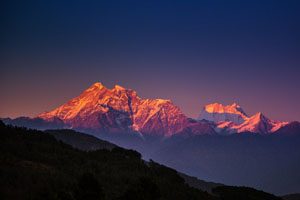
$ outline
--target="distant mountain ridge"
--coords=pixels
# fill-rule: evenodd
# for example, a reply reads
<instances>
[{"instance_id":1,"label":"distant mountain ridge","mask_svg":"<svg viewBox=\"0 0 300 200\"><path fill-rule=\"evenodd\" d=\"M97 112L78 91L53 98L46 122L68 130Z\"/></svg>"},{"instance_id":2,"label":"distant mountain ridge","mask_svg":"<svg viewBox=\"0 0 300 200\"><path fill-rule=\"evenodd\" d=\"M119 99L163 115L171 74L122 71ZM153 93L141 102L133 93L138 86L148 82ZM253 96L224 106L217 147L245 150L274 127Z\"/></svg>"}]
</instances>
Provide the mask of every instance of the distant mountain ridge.
<instances>
[{"instance_id":1,"label":"distant mountain ridge","mask_svg":"<svg viewBox=\"0 0 300 200\"><path fill-rule=\"evenodd\" d=\"M143 99L138 96L136 91L116 85L111 89L106 88L102 83L97 82L84 91L78 96L63 104L57 108L51 111L42 113L34 118L30 118L2 119L5 123L14 125L40 129L50 129L65 128L98 134L105 133L116 134L135 133L140 136L170 137L174 135L191 135L216 134L220 133L225 134L242 133L246 132L264 134L276 133L282 128L289 124L288 122L280 122L268 119L261 112L249 117L239 105L235 103L228 105L223 105L219 103L207 104L202 110L197 120L188 118L171 100L159 99Z\"/></svg>"}]
</instances>

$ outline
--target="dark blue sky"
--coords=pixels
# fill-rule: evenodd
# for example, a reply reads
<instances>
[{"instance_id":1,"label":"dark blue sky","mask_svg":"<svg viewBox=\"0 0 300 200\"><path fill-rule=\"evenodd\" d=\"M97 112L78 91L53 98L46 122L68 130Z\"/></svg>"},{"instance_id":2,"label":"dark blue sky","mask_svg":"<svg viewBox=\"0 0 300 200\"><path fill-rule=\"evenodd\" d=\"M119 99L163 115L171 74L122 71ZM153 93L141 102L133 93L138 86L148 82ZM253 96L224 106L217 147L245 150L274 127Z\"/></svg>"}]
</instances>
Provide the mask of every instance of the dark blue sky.
<instances>
[{"instance_id":1,"label":"dark blue sky","mask_svg":"<svg viewBox=\"0 0 300 200\"><path fill-rule=\"evenodd\" d=\"M229 103L236 101L250 114L261 111L271 118L282 120L300 120L300 89L300 1L253 0L249 1L109 1L62 1L7 1L1 7L1 22L2 26L0 54L1 76L1 105L0 116L34 115L40 112L51 109L77 95L94 82L100 81L109 87L119 84L136 90L141 97L166 98L172 99L189 116L196 117L204 104L214 102Z\"/></svg>"}]
</instances>

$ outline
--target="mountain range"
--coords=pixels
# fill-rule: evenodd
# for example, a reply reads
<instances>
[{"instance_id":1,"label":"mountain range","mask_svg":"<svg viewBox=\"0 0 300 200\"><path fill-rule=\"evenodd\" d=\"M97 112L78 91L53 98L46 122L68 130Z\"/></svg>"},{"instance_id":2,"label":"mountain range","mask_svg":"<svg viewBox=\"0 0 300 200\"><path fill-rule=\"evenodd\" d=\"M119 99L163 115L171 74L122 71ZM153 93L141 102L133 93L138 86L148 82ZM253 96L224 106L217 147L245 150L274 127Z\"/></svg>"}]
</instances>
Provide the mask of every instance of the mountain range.
<instances>
[{"instance_id":1,"label":"mountain range","mask_svg":"<svg viewBox=\"0 0 300 200\"><path fill-rule=\"evenodd\" d=\"M117 85L110 89L99 83L95 83L76 97L50 111L44 112L32 118L26 117L19 117L14 119L6 118L0 119L6 124L34 129L45 130L60 140L74 146L78 146L82 149L95 149L104 145L112 149L112 146L106 143L93 143L89 137L82 137L82 141L74 140L76 134L65 129L72 129L78 132L82 132L113 143L124 148L138 150L146 161L151 159L189 175L213 182L229 185L242 185L259 189L279 195L298 193L300 189L299 163L300 151L300 123L296 121L292 122L281 122L270 119L260 112L250 116L236 103L229 105L223 105L219 103L215 103L204 106L199 112L199 116L196 120L188 117L171 100L157 99L144 99L138 96L135 91ZM59 133L56 129L64 129L64 134Z\"/></svg>"},{"instance_id":2,"label":"mountain range","mask_svg":"<svg viewBox=\"0 0 300 200\"><path fill-rule=\"evenodd\" d=\"M22 126L41 129L58 128L68 128L98 134L104 133L117 134L133 133L142 137L152 136L159 137L170 137L176 135L230 134L239 133L245 133L268 134L281 132L281 129L291 126L292 123L276 121L269 119L260 112L252 116L248 116L240 106L236 103L229 105L223 105L219 103L215 103L204 106L199 115L199 119L192 119L186 116L171 100L159 99L143 99L138 96L136 91L116 85L111 89L106 88L102 83L97 82L84 91L78 96L56 108L51 111L44 112L33 118L24 117L13 119L2 119L5 123ZM292 124L299 123L294 121ZM294 125L291 127L298 127Z\"/></svg>"}]
</instances>

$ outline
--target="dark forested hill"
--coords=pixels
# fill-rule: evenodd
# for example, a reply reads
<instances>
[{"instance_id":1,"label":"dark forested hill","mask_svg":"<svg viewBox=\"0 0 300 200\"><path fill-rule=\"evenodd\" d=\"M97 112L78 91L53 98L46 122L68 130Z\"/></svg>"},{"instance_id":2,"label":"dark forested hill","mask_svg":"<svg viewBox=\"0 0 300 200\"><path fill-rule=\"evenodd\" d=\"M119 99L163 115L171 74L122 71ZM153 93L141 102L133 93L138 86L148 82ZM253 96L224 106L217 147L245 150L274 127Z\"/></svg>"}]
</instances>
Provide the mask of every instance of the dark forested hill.
<instances>
[{"instance_id":1,"label":"dark forested hill","mask_svg":"<svg viewBox=\"0 0 300 200\"><path fill-rule=\"evenodd\" d=\"M287 200L300 200L300 193L295 193L297 194L291 194L283 196L282 195L282 199Z\"/></svg>"},{"instance_id":2,"label":"dark forested hill","mask_svg":"<svg viewBox=\"0 0 300 200\"><path fill-rule=\"evenodd\" d=\"M236 198L245 199L252 199L252 193L257 200L264 199L264 193L255 190L245 193L233 188L225 191L221 190L217 190L216 197L200 190L190 187L184 183L184 179L180 177L176 171L151 161L147 163L142 160L140 154L136 151L115 147L110 150L104 149L93 151L81 151L55 139L55 137L45 132L7 126L0 122L0 199L101 199L140 199L200 199L204 200L217 199L225 199L222 195L234 194ZM269 194L270 200L278 198Z\"/></svg>"},{"instance_id":3,"label":"dark forested hill","mask_svg":"<svg viewBox=\"0 0 300 200\"><path fill-rule=\"evenodd\" d=\"M213 193L213 189L220 186L224 186L224 185L219 183L209 182L202 180L199 179L195 177L189 176L183 173L178 173L185 181L189 186L205 191L212 194Z\"/></svg>"},{"instance_id":4,"label":"dark forested hill","mask_svg":"<svg viewBox=\"0 0 300 200\"><path fill-rule=\"evenodd\" d=\"M252 188L247 187L243 187L225 186L219 186L213 189L212 188L213 193L220 196L221 198L221 200L256 200L260 199L267 200L281 200L281 198L275 196L265 192L256 190Z\"/></svg>"},{"instance_id":5,"label":"dark forested hill","mask_svg":"<svg viewBox=\"0 0 300 200\"><path fill-rule=\"evenodd\" d=\"M176 171L153 162L145 163L138 152L117 147L110 150L99 150L91 152L80 151L66 144L57 141L52 135L42 132L20 128L8 127L1 123L0 134L0 199L212 199L214 198L202 191L187 186L182 178L178 176Z\"/></svg>"}]
</instances>

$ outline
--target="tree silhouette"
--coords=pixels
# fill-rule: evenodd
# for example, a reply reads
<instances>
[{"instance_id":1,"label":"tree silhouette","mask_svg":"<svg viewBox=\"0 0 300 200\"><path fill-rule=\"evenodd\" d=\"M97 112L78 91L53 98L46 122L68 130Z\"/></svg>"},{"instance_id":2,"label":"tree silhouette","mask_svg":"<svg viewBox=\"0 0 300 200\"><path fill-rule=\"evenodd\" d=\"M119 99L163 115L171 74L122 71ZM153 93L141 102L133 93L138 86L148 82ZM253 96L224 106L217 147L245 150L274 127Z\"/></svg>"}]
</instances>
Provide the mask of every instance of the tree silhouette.
<instances>
[{"instance_id":1,"label":"tree silhouette","mask_svg":"<svg viewBox=\"0 0 300 200\"><path fill-rule=\"evenodd\" d=\"M158 187L150 178L142 177L136 182L138 183L131 185L125 193L120 199L123 200L128 200L126 199L135 200L142 200L140 199L147 200L155 200L160 198L161 197L160 192Z\"/></svg>"},{"instance_id":2,"label":"tree silhouette","mask_svg":"<svg viewBox=\"0 0 300 200\"><path fill-rule=\"evenodd\" d=\"M78 200L100 200L104 199L104 194L101 186L97 179L95 178L93 174L89 173L84 173L79 179L78 184L76 188L75 195L75 199Z\"/></svg>"}]
</instances>

